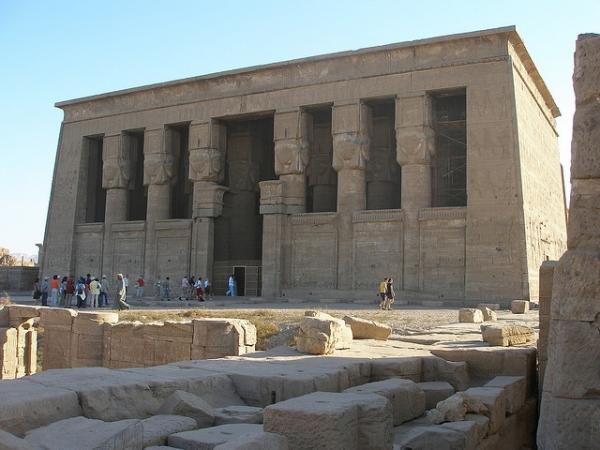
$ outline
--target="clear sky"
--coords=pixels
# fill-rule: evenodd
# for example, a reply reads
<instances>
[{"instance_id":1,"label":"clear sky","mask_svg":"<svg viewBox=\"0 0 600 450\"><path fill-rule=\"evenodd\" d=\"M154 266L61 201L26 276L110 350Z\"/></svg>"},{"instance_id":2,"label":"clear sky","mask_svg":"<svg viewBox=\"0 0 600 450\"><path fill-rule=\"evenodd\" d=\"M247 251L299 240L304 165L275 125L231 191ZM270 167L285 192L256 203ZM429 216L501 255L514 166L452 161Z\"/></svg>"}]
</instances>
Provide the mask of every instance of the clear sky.
<instances>
[{"instance_id":1,"label":"clear sky","mask_svg":"<svg viewBox=\"0 0 600 450\"><path fill-rule=\"evenodd\" d=\"M224 70L331 52L509 25L515 25L562 112L559 124L561 155L568 179L570 152L570 131L574 105L571 81L574 45L577 35L584 32L600 32L600 0L558 1L450 1L382 1L374 0L352 1L241 1L151 1L104 0L54 1L0 0L0 245L16 252L36 254L35 243L43 240L53 166L62 112L52 106L57 101Z\"/></svg>"}]
</instances>

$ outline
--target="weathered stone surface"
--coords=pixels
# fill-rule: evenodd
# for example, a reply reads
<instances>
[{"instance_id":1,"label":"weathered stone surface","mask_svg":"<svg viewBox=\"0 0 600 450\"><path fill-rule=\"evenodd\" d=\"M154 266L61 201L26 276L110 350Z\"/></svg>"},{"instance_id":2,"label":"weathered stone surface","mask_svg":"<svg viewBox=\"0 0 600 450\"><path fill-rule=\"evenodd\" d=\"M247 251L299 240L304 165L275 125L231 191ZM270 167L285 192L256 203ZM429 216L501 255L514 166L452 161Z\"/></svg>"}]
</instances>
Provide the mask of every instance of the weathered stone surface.
<instances>
[{"instance_id":1,"label":"weathered stone surface","mask_svg":"<svg viewBox=\"0 0 600 450\"><path fill-rule=\"evenodd\" d=\"M256 327L246 320L240 319L229 319L204 318L193 320L193 333L192 352L191 359L195 359L216 358L233 355L241 355L255 350L256 338Z\"/></svg>"},{"instance_id":2,"label":"weathered stone surface","mask_svg":"<svg viewBox=\"0 0 600 450\"><path fill-rule=\"evenodd\" d=\"M17 343L18 333L17 328L0 328L0 380L7 380L16 378L18 360L17 355Z\"/></svg>"},{"instance_id":3,"label":"weathered stone surface","mask_svg":"<svg viewBox=\"0 0 600 450\"><path fill-rule=\"evenodd\" d=\"M495 433L501 428L504 423L506 411L506 394L503 388L482 387L480 388L469 388L464 393L465 397L471 400L483 402L488 411L480 411L490 419L489 426L489 433L491 434Z\"/></svg>"},{"instance_id":4,"label":"weathered stone surface","mask_svg":"<svg viewBox=\"0 0 600 450\"><path fill-rule=\"evenodd\" d=\"M441 426L452 430L462 434L465 440L464 447L465 450L477 450L480 442L485 437L482 434L482 428L479 423L474 421L462 420L464 421L442 423Z\"/></svg>"},{"instance_id":5,"label":"weathered stone surface","mask_svg":"<svg viewBox=\"0 0 600 450\"><path fill-rule=\"evenodd\" d=\"M487 322L492 321L497 321L497 315L495 311L487 307L483 306L482 306L478 308L482 313L483 317L483 321Z\"/></svg>"},{"instance_id":6,"label":"weathered stone surface","mask_svg":"<svg viewBox=\"0 0 600 450\"><path fill-rule=\"evenodd\" d=\"M60 449L67 450L95 449L118 450L141 449L143 442L143 429L141 421L133 419L114 422L104 422L99 420L89 419L81 416L67 419L30 431L25 438L27 442L41 449L50 450Z\"/></svg>"},{"instance_id":7,"label":"weathered stone surface","mask_svg":"<svg viewBox=\"0 0 600 450\"><path fill-rule=\"evenodd\" d=\"M469 369L466 363L462 361L450 361L436 356L422 357L422 375L420 381L428 382L429 381L445 381L452 385L456 391L463 391L470 386L470 380Z\"/></svg>"},{"instance_id":8,"label":"weathered stone surface","mask_svg":"<svg viewBox=\"0 0 600 450\"><path fill-rule=\"evenodd\" d=\"M231 440L223 444L216 446L214 450L288 450L289 448L287 438L281 435L273 433L261 432L263 433L254 433L240 436L239 438Z\"/></svg>"},{"instance_id":9,"label":"weathered stone surface","mask_svg":"<svg viewBox=\"0 0 600 450\"><path fill-rule=\"evenodd\" d=\"M237 423L260 424L263 422L263 408L250 406L236 405L214 409L215 425L232 424Z\"/></svg>"},{"instance_id":10,"label":"weathered stone surface","mask_svg":"<svg viewBox=\"0 0 600 450\"><path fill-rule=\"evenodd\" d=\"M0 328L8 328L9 326L9 309L4 305L0 305Z\"/></svg>"},{"instance_id":11,"label":"weathered stone surface","mask_svg":"<svg viewBox=\"0 0 600 450\"><path fill-rule=\"evenodd\" d=\"M40 311L47 308L39 306L33 306L13 304L9 304L4 307L8 310L9 320L8 326L13 327L17 327L23 322L31 318L40 317Z\"/></svg>"},{"instance_id":12,"label":"weathered stone surface","mask_svg":"<svg viewBox=\"0 0 600 450\"><path fill-rule=\"evenodd\" d=\"M420 416L424 413L426 401L425 394L417 384L410 380L406 380L398 378L391 378L387 380L365 384L347 389L343 392L362 394L378 394L388 399L392 406L394 419L392 423L396 426Z\"/></svg>"},{"instance_id":13,"label":"weathered stone surface","mask_svg":"<svg viewBox=\"0 0 600 450\"><path fill-rule=\"evenodd\" d=\"M326 450L343 448L348 450L369 449L388 449L392 447L393 433L392 407L388 400L381 396L373 394L361 394L318 392L275 404L266 408L264 414L264 430L281 434L288 438L290 448L301 450L319 448Z\"/></svg>"},{"instance_id":14,"label":"weathered stone surface","mask_svg":"<svg viewBox=\"0 0 600 450\"><path fill-rule=\"evenodd\" d=\"M166 444L168 436L174 433L196 429L198 426L196 420L190 417L174 415L158 415L142 420L143 432L143 447Z\"/></svg>"},{"instance_id":15,"label":"weathered stone surface","mask_svg":"<svg viewBox=\"0 0 600 450\"><path fill-rule=\"evenodd\" d=\"M331 354L337 349L349 348L352 342L347 339L351 333L343 320L334 318L322 313L315 317L306 316L301 321L296 339L297 350L304 353L317 354Z\"/></svg>"},{"instance_id":16,"label":"weathered stone surface","mask_svg":"<svg viewBox=\"0 0 600 450\"><path fill-rule=\"evenodd\" d=\"M5 431L0 430L0 450L38 450L38 447L32 445L25 440Z\"/></svg>"},{"instance_id":17,"label":"weathered stone surface","mask_svg":"<svg viewBox=\"0 0 600 450\"><path fill-rule=\"evenodd\" d=\"M506 412L512 414L516 413L524 404L527 396L526 385L526 381L525 377L498 376L486 383L484 387L495 387L504 389L506 394L506 405L507 409Z\"/></svg>"},{"instance_id":18,"label":"weathered stone surface","mask_svg":"<svg viewBox=\"0 0 600 450\"><path fill-rule=\"evenodd\" d=\"M481 310L474 308L461 308L459 311L459 322L464 323L480 323L484 321L483 315Z\"/></svg>"},{"instance_id":19,"label":"weathered stone surface","mask_svg":"<svg viewBox=\"0 0 600 450\"><path fill-rule=\"evenodd\" d=\"M464 392L459 392L452 395L446 399L439 402L434 409L427 411L427 420L429 423L438 424L449 421L451 422L464 420L467 413L472 413L479 414L487 411L487 407L483 403L483 402L473 397L469 396Z\"/></svg>"},{"instance_id":20,"label":"weathered stone surface","mask_svg":"<svg viewBox=\"0 0 600 450\"><path fill-rule=\"evenodd\" d=\"M403 425L395 428L394 447L403 450L428 450L435 449L462 450L466 450L466 438L463 433L447 427L433 425L429 426L425 425L419 425L415 426L407 425Z\"/></svg>"},{"instance_id":21,"label":"weathered stone surface","mask_svg":"<svg viewBox=\"0 0 600 450\"><path fill-rule=\"evenodd\" d=\"M213 426L214 420L214 410L212 406L200 397L190 393L178 390L173 393L163 404L159 409L159 414L178 415L194 418L200 428Z\"/></svg>"},{"instance_id":22,"label":"weathered stone surface","mask_svg":"<svg viewBox=\"0 0 600 450\"><path fill-rule=\"evenodd\" d=\"M494 324L496 325L482 325L481 328L483 340L493 346L511 346L524 344L535 341L535 333L532 328L522 325L516 325L512 324L508 325Z\"/></svg>"},{"instance_id":23,"label":"weathered stone surface","mask_svg":"<svg viewBox=\"0 0 600 450\"><path fill-rule=\"evenodd\" d=\"M248 437L253 434L261 434L263 431L261 425L247 424L229 424L214 427L172 434L168 439L168 445L187 450L211 450L219 445L243 436Z\"/></svg>"},{"instance_id":24,"label":"weathered stone surface","mask_svg":"<svg viewBox=\"0 0 600 450\"><path fill-rule=\"evenodd\" d=\"M496 311L500 310L500 304L496 303L481 303L477 305L477 308L480 309L486 308Z\"/></svg>"},{"instance_id":25,"label":"weathered stone surface","mask_svg":"<svg viewBox=\"0 0 600 450\"><path fill-rule=\"evenodd\" d=\"M425 382L417 383L418 387L422 389L425 395L426 403L424 408L429 409L435 408L438 402L442 401L453 395L455 391L454 387L450 384L446 382L442 381L436 382L435 380L430 382Z\"/></svg>"},{"instance_id":26,"label":"weathered stone surface","mask_svg":"<svg viewBox=\"0 0 600 450\"><path fill-rule=\"evenodd\" d=\"M25 432L67 418L81 415L82 411L76 393L66 389L46 387L28 380L16 380L14 381L4 381L0 383L0 429L4 430L19 436L23 436Z\"/></svg>"},{"instance_id":27,"label":"weathered stone surface","mask_svg":"<svg viewBox=\"0 0 600 450\"><path fill-rule=\"evenodd\" d=\"M529 301L523 300L513 300L511 303L511 310L513 314L523 314L528 312L530 308L529 307Z\"/></svg>"},{"instance_id":28,"label":"weathered stone surface","mask_svg":"<svg viewBox=\"0 0 600 450\"><path fill-rule=\"evenodd\" d=\"M358 339L370 339L387 340L393 330L390 326L374 321L351 316L346 316L342 319L351 327L353 338Z\"/></svg>"}]
</instances>

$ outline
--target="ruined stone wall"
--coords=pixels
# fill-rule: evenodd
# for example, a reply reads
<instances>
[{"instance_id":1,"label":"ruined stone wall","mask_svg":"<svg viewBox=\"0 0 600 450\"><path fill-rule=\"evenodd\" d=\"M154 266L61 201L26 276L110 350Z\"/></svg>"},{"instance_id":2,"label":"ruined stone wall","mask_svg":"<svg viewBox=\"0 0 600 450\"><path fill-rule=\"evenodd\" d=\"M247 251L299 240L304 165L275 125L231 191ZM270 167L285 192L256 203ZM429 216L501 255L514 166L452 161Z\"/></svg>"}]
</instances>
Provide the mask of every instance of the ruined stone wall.
<instances>
[{"instance_id":1,"label":"ruined stone wall","mask_svg":"<svg viewBox=\"0 0 600 450\"><path fill-rule=\"evenodd\" d=\"M571 180L572 187L567 235L568 250L559 260L554 276L551 309L551 319L548 346L548 361L545 375L538 432L538 449L549 450L569 448L588 449L597 448L600 436L600 306L600 122L600 35L579 35L576 46L574 74L573 78L576 101L576 109L573 125Z\"/></svg>"},{"instance_id":2,"label":"ruined stone wall","mask_svg":"<svg viewBox=\"0 0 600 450\"><path fill-rule=\"evenodd\" d=\"M518 140L519 163L525 234L528 280L528 297L532 300L537 300L538 286L538 269L542 262L548 259L557 260L566 249L566 217L563 179L558 148L557 134L554 121L545 105L539 103L539 96L531 93L538 91L524 68L517 54L513 50L513 74L516 112L515 116Z\"/></svg>"},{"instance_id":3,"label":"ruined stone wall","mask_svg":"<svg viewBox=\"0 0 600 450\"><path fill-rule=\"evenodd\" d=\"M31 375L37 371L37 330L34 328L35 324L35 319L19 320L18 325L14 319L10 320L10 308L6 306L0 305L0 380L19 378L26 375Z\"/></svg>"},{"instance_id":4,"label":"ruined stone wall","mask_svg":"<svg viewBox=\"0 0 600 450\"><path fill-rule=\"evenodd\" d=\"M35 280L38 276L39 271L39 267L0 267L0 291L32 291Z\"/></svg>"}]
</instances>

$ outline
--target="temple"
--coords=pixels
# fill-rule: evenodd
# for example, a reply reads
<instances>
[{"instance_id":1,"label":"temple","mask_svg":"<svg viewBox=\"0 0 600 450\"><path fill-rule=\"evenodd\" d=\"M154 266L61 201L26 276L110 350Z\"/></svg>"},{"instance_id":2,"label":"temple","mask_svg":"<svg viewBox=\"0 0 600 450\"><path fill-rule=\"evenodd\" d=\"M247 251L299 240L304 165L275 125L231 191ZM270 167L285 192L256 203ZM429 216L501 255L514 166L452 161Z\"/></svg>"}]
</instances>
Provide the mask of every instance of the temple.
<instances>
[{"instance_id":1,"label":"temple","mask_svg":"<svg viewBox=\"0 0 600 450\"><path fill-rule=\"evenodd\" d=\"M144 275L149 283L168 276L177 281L190 274L211 279L216 294L225 293L227 276L234 273L240 295L297 298L375 298L379 280L391 276L402 298L474 304L483 301L508 302L513 299L538 299L538 268L545 259L558 259L566 248L566 208L555 121L560 112L513 26L312 57L145 86L57 103L64 112L56 158L41 266L43 275Z\"/></svg>"}]
</instances>

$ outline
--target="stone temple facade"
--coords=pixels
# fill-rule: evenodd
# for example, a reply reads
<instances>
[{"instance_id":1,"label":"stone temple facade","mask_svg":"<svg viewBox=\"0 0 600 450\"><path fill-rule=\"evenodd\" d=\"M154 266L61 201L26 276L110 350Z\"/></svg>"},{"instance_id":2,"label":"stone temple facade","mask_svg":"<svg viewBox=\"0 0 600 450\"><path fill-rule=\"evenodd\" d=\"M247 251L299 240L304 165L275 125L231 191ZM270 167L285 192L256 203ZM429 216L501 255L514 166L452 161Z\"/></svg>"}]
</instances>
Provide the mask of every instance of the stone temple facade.
<instances>
[{"instance_id":1,"label":"stone temple facade","mask_svg":"<svg viewBox=\"0 0 600 450\"><path fill-rule=\"evenodd\" d=\"M559 111L514 27L508 27L337 53L179 80L56 103L64 112L56 160L44 245L42 274L129 274L130 278L143 274L148 282L169 276L175 286L184 275L209 276L217 294L224 293L227 274L235 273L240 295L301 298L374 298L379 280L392 275L397 290L407 297L468 303L538 298L538 268L545 259L558 259L566 247L565 203L555 121Z\"/></svg>"}]
</instances>

